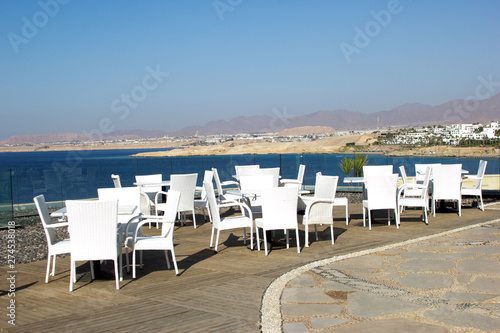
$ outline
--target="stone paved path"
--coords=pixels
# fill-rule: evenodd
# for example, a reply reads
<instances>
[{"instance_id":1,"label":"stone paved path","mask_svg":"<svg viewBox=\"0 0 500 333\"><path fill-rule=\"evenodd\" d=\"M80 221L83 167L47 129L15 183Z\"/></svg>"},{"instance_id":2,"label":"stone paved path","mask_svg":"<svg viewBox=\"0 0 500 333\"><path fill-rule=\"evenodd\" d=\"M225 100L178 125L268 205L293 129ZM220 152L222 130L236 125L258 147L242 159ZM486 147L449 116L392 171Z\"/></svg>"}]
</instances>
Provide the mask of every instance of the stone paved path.
<instances>
[{"instance_id":1,"label":"stone paved path","mask_svg":"<svg viewBox=\"0 0 500 333\"><path fill-rule=\"evenodd\" d=\"M281 295L281 309L284 332L405 332L500 332L500 222L496 221L457 232L449 232L437 237L428 237L377 251L337 261L323 261L310 269L299 271L299 275L289 280Z\"/></svg>"}]
</instances>

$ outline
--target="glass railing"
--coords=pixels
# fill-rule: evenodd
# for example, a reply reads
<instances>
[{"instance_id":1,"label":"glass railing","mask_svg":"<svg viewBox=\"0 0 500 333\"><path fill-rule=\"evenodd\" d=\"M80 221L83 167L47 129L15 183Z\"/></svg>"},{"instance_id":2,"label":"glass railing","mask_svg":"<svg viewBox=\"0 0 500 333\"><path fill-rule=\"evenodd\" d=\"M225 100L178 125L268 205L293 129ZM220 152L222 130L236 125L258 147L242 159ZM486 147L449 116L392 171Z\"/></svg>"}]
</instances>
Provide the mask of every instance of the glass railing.
<instances>
[{"instance_id":1,"label":"glass railing","mask_svg":"<svg viewBox=\"0 0 500 333\"><path fill-rule=\"evenodd\" d=\"M7 227L9 221L12 221L14 216L13 206L12 187L12 178L10 169L0 169L0 228L3 228Z\"/></svg>"},{"instance_id":2,"label":"glass railing","mask_svg":"<svg viewBox=\"0 0 500 333\"><path fill-rule=\"evenodd\" d=\"M306 164L303 184L310 187L314 186L316 173L320 171L324 174L340 176L338 191L355 191L360 189L342 182L344 175L339 165L343 158L354 158L354 154L250 154L246 155L227 155L183 157L137 157L109 158L82 158L76 163L54 163L49 160L33 161L24 165L20 165L2 173L2 188L0 193L7 218L24 214L23 210L34 209L33 197L42 193L50 206L60 207L64 204L64 200L73 199L97 198L97 188L114 186L110 174L120 174L122 186L133 186L136 175L140 175L161 173L166 181L171 174L190 173L199 173L198 186L202 185L204 170L217 167L221 180L231 180L235 172L234 165L258 164L262 167L281 167L281 178L296 178L300 164ZM414 165L418 163L462 163L463 167L472 174L477 173L479 158L439 157L395 157L369 154L367 165L392 164L394 173L399 173L399 166L404 165L408 175L415 174ZM500 174L499 158L487 158L488 163L486 174Z\"/></svg>"}]
</instances>

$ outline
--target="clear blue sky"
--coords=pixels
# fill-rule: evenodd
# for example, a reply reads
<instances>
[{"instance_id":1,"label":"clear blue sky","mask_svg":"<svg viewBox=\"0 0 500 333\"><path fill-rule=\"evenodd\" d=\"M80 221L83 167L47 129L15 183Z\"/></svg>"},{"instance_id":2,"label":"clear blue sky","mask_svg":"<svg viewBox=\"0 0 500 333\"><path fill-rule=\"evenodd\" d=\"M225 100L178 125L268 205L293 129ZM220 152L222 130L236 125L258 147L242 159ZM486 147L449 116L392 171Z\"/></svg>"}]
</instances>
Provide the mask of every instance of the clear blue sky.
<instances>
[{"instance_id":1,"label":"clear blue sky","mask_svg":"<svg viewBox=\"0 0 500 333\"><path fill-rule=\"evenodd\" d=\"M500 93L500 0L412 0L389 1L291 0L150 0L143 1L121 0L98 1L66 0L2 0L0 4L0 107L2 116L0 140L12 135L133 129L160 129L171 131L191 125L203 125L212 120L263 114L275 116L275 110L296 116L319 111L343 109L365 112L388 110L405 103L440 104L449 100L475 96L480 77L493 79L492 94Z\"/></svg>"}]
</instances>

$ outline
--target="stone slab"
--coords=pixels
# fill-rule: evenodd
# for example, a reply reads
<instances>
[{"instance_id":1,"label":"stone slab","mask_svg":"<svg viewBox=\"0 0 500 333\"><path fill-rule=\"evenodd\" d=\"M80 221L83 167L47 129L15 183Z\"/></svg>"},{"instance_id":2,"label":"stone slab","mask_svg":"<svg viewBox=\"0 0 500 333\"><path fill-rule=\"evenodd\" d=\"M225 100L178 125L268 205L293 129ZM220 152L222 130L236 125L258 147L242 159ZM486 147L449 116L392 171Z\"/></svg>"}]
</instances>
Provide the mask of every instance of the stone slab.
<instances>
[{"instance_id":1,"label":"stone slab","mask_svg":"<svg viewBox=\"0 0 500 333\"><path fill-rule=\"evenodd\" d=\"M444 274L439 274L417 273L410 273L398 280L399 283L403 286L416 288L431 289L436 289L447 288L451 286L453 282L453 280L451 276Z\"/></svg>"},{"instance_id":2,"label":"stone slab","mask_svg":"<svg viewBox=\"0 0 500 333\"><path fill-rule=\"evenodd\" d=\"M348 294L347 303L347 311L349 315L362 318L371 318L415 311L423 308L421 305L398 299L364 292L356 292Z\"/></svg>"},{"instance_id":3,"label":"stone slab","mask_svg":"<svg viewBox=\"0 0 500 333\"><path fill-rule=\"evenodd\" d=\"M413 259L403 263L399 265L402 271L411 272L432 272L445 271L455 267L455 263L451 261L430 259Z\"/></svg>"},{"instance_id":4,"label":"stone slab","mask_svg":"<svg viewBox=\"0 0 500 333\"><path fill-rule=\"evenodd\" d=\"M446 333L450 331L444 327L410 320L402 318L396 318L392 319L387 319L381 320L360 322L344 326L330 330L325 330L321 332L346 333L350 333L354 332L359 333L400 333L404 332L421 333Z\"/></svg>"},{"instance_id":5,"label":"stone slab","mask_svg":"<svg viewBox=\"0 0 500 333\"><path fill-rule=\"evenodd\" d=\"M320 316L327 315L332 316L341 314L342 308L339 304L302 304L290 303L282 304L282 309L283 317L288 318L306 316Z\"/></svg>"},{"instance_id":6,"label":"stone slab","mask_svg":"<svg viewBox=\"0 0 500 333\"><path fill-rule=\"evenodd\" d=\"M283 326L283 332L286 333L309 333L309 331L306 326L302 323L284 323Z\"/></svg>"},{"instance_id":7,"label":"stone slab","mask_svg":"<svg viewBox=\"0 0 500 333\"><path fill-rule=\"evenodd\" d=\"M301 275L297 277L289 282L289 286L302 287L311 286L311 287L316 285L316 282L313 276L309 274L301 274Z\"/></svg>"},{"instance_id":8,"label":"stone slab","mask_svg":"<svg viewBox=\"0 0 500 333\"><path fill-rule=\"evenodd\" d=\"M336 301L324 293L322 289L318 288L285 288L282 295L282 303L333 303Z\"/></svg>"},{"instance_id":9,"label":"stone slab","mask_svg":"<svg viewBox=\"0 0 500 333\"><path fill-rule=\"evenodd\" d=\"M428 318L451 325L461 327L470 327L487 331L497 331L500 327L500 318L495 318L479 315L464 312L460 311L455 311L444 309L437 309L433 310L425 311L424 315Z\"/></svg>"},{"instance_id":10,"label":"stone slab","mask_svg":"<svg viewBox=\"0 0 500 333\"><path fill-rule=\"evenodd\" d=\"M459 263L457 268L460 273L469 274L477 274L500 275L500 262L497 260L476 259L474 260L464 260ZM500 247L499 250L500 252Z\"/></svg>"},{"instance_id":11,"label":"stone slab","mask_svg":"<svg viewBox=\"0 0 500 333\"><path fill-rule=\"evenodd\" d=\"M479 276L481 277L477 277L475 281L472 282L467 286L471 289L475 291L491 293L498 294L496 295L500 294L500 277L489 277Z\"/></svg>"}]
</instances>

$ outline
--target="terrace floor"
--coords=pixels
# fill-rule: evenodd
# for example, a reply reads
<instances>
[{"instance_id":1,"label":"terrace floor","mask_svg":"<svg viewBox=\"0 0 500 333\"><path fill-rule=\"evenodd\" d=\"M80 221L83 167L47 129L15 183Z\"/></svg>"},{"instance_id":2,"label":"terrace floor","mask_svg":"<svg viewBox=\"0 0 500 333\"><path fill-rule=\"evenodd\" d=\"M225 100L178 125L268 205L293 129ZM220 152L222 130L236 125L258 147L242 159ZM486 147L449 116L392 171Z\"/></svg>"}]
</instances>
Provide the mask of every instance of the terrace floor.
<instances>
[{"instance_id":1,"label":"terrace floor","mask_svg":"<svg viewBox=\"0 0 500 333\"><path fill-rule=\"evenodd\" d=\"M491 205L483 212L474 207L463 207L461 218L453 210L445 209L438 212L435 217L429 216L429 226L419 220L420 211L407 210L403 215L399 231L394 225L388 226L385 218L376 219L370 231L362 226L362 215L361 204L351 204L350 209L350 224L346 226L343 206L334 209L335 245L331 244L329 227L321 226L320 240L316 242L312 232L310 247L304 248L304 227L300 227L301 254L297 253L293 236L288 250L281 240L266 257L263 251L252 251L244 245L240 230L222 231L218 254L209 248L211 224L203 221L203 216L197 215L198 229L193 229L191 222L184 226L177 226L174 234L176 256L180 273L178 277L173 270L167 270L163 251L144 251L144 268L137 271L137 279L133 281L130 274L125 274L120 290L116 290L111 265L102 265L104 278L90 282L89 264L82 263L77 269L80 276L73 292L69 293L69 257L57 259L56 277L51 277L48 284L44 283L46 261L17 265L15 276L15 326L8 323L9 318L5 315L0 323L0 330L15 332L27 331L36 332L94 331L147 332L255 332L261 331L261 311L262 297L271 283L284 274L303 265L324 259L400 242L500 218L500 205ZM3 282L0 303L6 314L9 300L6 278L10 275L8 266L0 267L0 278ZM145 228L145 234L154 234L158 230Z\"/></svg>"}]
</instances>

